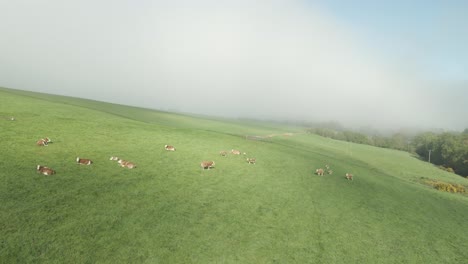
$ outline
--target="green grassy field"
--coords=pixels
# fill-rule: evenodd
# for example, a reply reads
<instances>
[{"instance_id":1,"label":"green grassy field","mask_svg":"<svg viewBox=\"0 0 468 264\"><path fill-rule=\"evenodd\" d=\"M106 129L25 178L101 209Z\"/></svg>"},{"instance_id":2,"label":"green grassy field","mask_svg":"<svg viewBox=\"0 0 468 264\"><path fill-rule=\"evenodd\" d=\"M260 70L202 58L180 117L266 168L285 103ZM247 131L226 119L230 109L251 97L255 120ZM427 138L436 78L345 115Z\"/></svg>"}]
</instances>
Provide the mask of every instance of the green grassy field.
<instances>
[{"instance_id":1,"label":"green grassy field","mask_svg":"<svg viewBox=\"0 0 468 264\"><path fill-rule=\"evenodd\" d=\"M2 140L0 166L0 263L320 263L468 263L468 195L437 191L423 182L428 179L468 185L466 179L443 171L404 152L342 142L302 133L300 128L270 124L195 117L85 100L5 89L0 89L0 135ZM282 134L286 132L298 133L292 137L277 136L268 141L245 140L244 135ZM110 156L116 156L135 162L138 167L132 170L119 167ZM35 172L37 163L56 169L57 175L45 176ZM328 163L334 171L333 175L317 176L312 172ZM248 155L220 157L219 150L239 149ZM203 171L199 165L202 160L215 160L216 168ZM77 156L94 160L92 166L81 166L74 163ZM49 136L54 142L46 147L37 147L35 141ZM168 152L163 149L165 144L174 145L178 151ZM250 165L245 162L245 157L255 157L258 164ZM343 178L346 171L355 174L354 182ZM16 121L8 121L8 116L14 116Z\"/></svg>"}]
</instances>

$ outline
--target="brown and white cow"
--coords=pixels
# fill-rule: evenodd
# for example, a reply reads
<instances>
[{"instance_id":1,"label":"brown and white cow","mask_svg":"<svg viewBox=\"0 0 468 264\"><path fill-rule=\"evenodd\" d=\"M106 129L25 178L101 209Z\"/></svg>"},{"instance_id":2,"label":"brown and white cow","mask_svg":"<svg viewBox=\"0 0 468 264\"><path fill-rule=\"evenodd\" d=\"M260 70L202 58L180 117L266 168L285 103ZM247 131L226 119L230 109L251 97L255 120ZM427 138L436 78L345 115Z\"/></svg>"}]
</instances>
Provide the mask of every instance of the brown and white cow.
<instances>
[{"instance_id":1,"label":"brown and white cow","mask_svg":"<svg viewBox=\"0 0 468 264\"><path fill-rule=\"evenodd\" d=\"M120 159L119 158L118 163L119 163L121 167L125 167L131 169L136 168L136 165L132 162Z\"/></svg>"},{"instance_id":2,"label":"brown and white cow","mask_svg":"<svg viewBox=\"0 0 468 264\"><path fill-rule=\"evenodd\" d=\"M36 145L41 146L48 146L48 144L52 142L51 141L49 138L45 138L38 140L36 143Z\"/></svg>"},{"instance_id":3,"label":"brown and white cow","mask_svg":"<svg viewBox=\"0 0 468 264\"><path fill-rule=\"evenodd\" d=\"M321 168L317 169L315 170L317 171L315 171L317 175L323 176L324 174L324 170Z\"/></svg>"},{"instance_id":4,"label":"brown and white cow","mask_svg":"<svg viewBox=\"0 0 468 264\"><path fill-rule=\"evenodd\" d=\"M36 145L41 146L46 146L49 144L47 142L42 139L38 140L36 143Z\"/></svg>"},{"instance_id":5,"label":"brown and white cow","mask_svg":"<svg viewBox=\"0 0 468 264\"><path fill-rule=\"evenodd\" d=\"M350 173L346 173L345 176L346 179L349 180L353 180L353 175Z\"/></svg>"},{"instance_id":6,"label":"brown and white cow","mask_svg":"<svg viewBox=\"0 0 468 264\"><path fill-rule=\"evenodd\" d=\"M238 150L236 150L232 149L231 152L231 153L235 155L239 155L242 153Z\"/></svg>"},{"instance_id":7,"label":"brown and white cow","mask_svg":"<svg viewBox=\"0 0 468 264\"><path fill-rule=\"evenodd\" d=\"M89 159L84 159L77 157L76 160L77 163L81 165L91 165L93 162Z\"/></svg>"},{"instance_id":8,"label":"brown and white cow","mask_svg":"<svg viewBox=\"0 0 468 264\"><path fill-rule=\"evenodd\" d=\"M201 162L200 166L204 169L208 169L209 171L209 169L214 167L215 166L215 162L213 161L203 161L204 162Z\"/></svg>"},{"instance_id":9,"label":"brown and white cow","mask_svg":"<svg viewBox=\"0 0 468 264\"><path fill-rule=\"evenodd\" d=\"M44 166L38 165L37 164L37 169L36 167L37 172L42 174L45 175L51 175L56 173L55 171L50 168Z\"/></svg>"},{"instance_id":10,"label":"brown and white cow","mask_svg":"<svg viewBox=\"0 0 468 264\"><path fill-rule=\"evenodd\" d=\"M255 164L256 163L256 159L254 158L247 158L246 161L250 164Z\"/></svg>"},{"instance_id":11,"label":"brown and white cow","mask_svg":"<svg viewBox=\"0 0 468 264\"><path fill-rule=\"evenodd\" d=\"M175 151L176 150L174 146L169 145L165 145L165 150L170 151Z\"/></svg>"}]
</instances>

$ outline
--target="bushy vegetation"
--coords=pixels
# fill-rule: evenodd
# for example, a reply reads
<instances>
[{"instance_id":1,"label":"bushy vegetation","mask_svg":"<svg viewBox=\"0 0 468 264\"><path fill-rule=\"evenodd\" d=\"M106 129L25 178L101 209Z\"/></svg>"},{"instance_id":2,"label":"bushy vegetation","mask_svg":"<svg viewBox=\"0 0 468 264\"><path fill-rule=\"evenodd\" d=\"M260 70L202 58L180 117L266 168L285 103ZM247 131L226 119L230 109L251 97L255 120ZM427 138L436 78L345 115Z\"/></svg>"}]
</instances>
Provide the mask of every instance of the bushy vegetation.
<instances>
[{"instance_id":1,"label":"bushy vegetation","mask_svg":"<svg viewBox=\"0 0 468 264\"><path fill-rule=\"evenodd\" d=\"M71 98L0 89L0 111L1 115L17 117L15 121L0 120L1 153L0 166L0 262L5 263L465 263L468 258L466 233L453 230L468 230L468 196L436 191L420 181L422 176L438 181L463 185L467 180L427 164L405 152L333 140L310 134L296 133L292 136L277 136L268 141L246 140L243 135L283 135L299 128L253 122L236 122L187 116ZM136 163L138 167L132 170L119 167L109 156L118 156ZM58 171L53 177L36 173L36 164L48 166ZM327 163L334 170L333 175L317 176L313 172ZM222 158L218 151L234 149L248 152L246 156L228 155ZM46 147L37 147L34 142L41 137L50 137L54 143ZM216 160L215 169L202 170L199 163L203 160ZM94 163L90 166L76 165L76 156L92 159ZM177 151L169 152L163 148L165 144L175 145ZM354 181L347 181L344 177L345 173L353 173ZM256 158L256 165L246 163L245 157Z\"/></svg>"},{"instance_id":2,"label":"bushy vegetation","mask_svg":"<svg viewBox=\"0 0 468 264\"><path fill-rule=\"evenodd\" d=\"M448 167L445 167L441 165L437 167L439 167L439 168L446 171L450 173L455 173L455 172L452 168Z\"/></svg>"},{"instance_id":3,"label":"bushy vegetation","mask_svg":"<svg viewBox=\"0 0 468 264\"><path fill-rule=\"evenodd\" d=\"M465 188L463 185L459 184L453 184L440 181L437 181L431 180L426 182L431 185L435 188L435 189L447 192L458 193L465 193Z\"/></svg>"}]
</instances>

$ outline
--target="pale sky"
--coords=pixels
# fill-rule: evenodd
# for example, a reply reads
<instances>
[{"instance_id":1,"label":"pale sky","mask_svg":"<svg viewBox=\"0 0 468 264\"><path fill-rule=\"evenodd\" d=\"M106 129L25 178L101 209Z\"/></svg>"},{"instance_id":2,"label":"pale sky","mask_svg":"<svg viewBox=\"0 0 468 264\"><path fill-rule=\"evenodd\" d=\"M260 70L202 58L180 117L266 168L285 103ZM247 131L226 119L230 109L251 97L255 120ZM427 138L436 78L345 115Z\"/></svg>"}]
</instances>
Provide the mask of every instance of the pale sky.
<instances>
[{"instance_id":1,"label":"pale sky","mask_svg":"<svg viewBox=\"0 0 468 264\"><path fill-rule=\"evenodd\" d=\"M0 86L18 89L66 95L164 110L171 110L216 116L315 121L337 121L349 127L370 126L378 128L412 127L425 128L440 128L461 130L468 127L468 1L298 1L294 0L226 1L205 0L195 1L122 1L64 1L52 0L48 1L0 0Z\"/></svg>"}]
</instances>

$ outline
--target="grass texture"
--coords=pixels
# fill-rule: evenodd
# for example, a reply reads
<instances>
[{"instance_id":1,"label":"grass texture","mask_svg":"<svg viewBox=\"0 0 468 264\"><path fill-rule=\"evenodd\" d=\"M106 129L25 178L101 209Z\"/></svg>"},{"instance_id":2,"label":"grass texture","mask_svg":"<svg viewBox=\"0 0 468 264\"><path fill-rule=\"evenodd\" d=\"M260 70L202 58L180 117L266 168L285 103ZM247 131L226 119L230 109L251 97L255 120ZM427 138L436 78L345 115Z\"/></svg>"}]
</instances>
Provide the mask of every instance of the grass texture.
<instances>
[{"instance_id":1,"label":"grass texture","mask_svg":"<svg viewBox=\"0 0 468 264\"><path fill-rule=\"evenodd\" d=\"M0 262L5 263L348 263L465 263L468 259L468 197L464 194L440 192L424 183L428 179L467 185L466 179L447 173L404 152L332 140L304 133L297 127L288 127L276 124L197 117L73 98L6 89L0 89L0 201ZM110 156L117 156L135 163L138 167L132 170L119 167ZM39 164L54 168L57 173L51 176L39 175L34 168ZM245 135L264 135L279 134L267 141L245 140ZM334 174L322 176L314 175L314 170L329 164ZM202 170L199 165L202 160L215 160L215 169ZM219 156L219 150L239 149L247 154ZM35 141L48 136L54 141L48 147L37 147ZM94 163L89 167L76 164L76 157L92 159ZM174 152L165 151L164 144L174 145L178 149ZM354 181L349 181L344 178L346 172L354 173ZM246 163L245 157L255 157L256 165ZM294 136L281 136L286 132L293 132ZM14 115L15 121L7 120Z\"/></svg>"}]
</instances>

